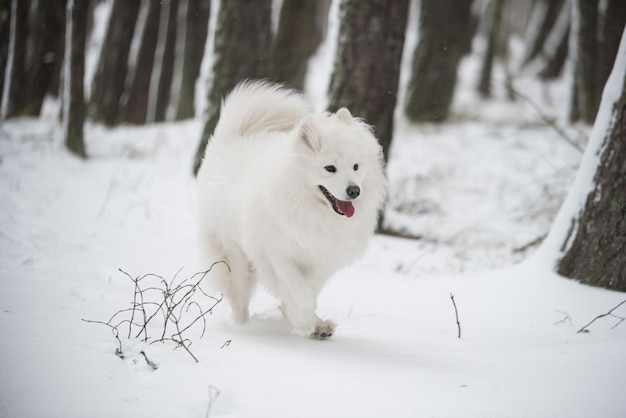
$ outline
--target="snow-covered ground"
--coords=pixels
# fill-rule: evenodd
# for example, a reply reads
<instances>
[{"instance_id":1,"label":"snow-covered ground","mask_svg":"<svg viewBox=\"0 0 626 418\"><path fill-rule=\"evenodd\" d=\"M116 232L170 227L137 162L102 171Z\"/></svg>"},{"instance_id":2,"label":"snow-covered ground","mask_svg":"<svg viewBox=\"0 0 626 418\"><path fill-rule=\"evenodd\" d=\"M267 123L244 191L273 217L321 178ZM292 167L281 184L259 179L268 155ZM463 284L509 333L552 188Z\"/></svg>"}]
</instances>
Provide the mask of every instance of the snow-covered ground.
<instances>
[{"instance_id":1,"label":"snow-covered ground","mask_svg":"<svg viewBox=\"0 0 626 418\"><path fill-rule=\"evenodd\" d=\"M149 344L126 338L124 324L119 327L124 360L114 354L118 344L109 328L81 320L107 321L115 312L131 307L135 287L120 268L134 277L152 273L168 279L193 277L195 270L195 198L191 162L201 130L200 121L111 129L90 125L85 128L89 161L80 161L63 150L54 118L7 121L0 125L0 367L0 417L584 417L624 417L623 387L626 380L626 325L611 315L593 323L586 334L576 331L626 298L622 293L587 287L555 275L546 257L528 257L538 246L530 244L547 233L574 177L581 154L559 137L525 101L508 102L499 90L492 101L479 101L470 88L476 79L477 59L464 60L451 124L412 126L399 116L388 170L392 193L386 213L386 225L421 239L375 236L361 262L338 273L320 296L319 312L340 324L335 336L324 342L293 337L272 298L261 292L254 301L252 322L243 328L230 324L227 304L218 304L207 318L204 338L200 322L185 334L199 363L172 342ZM529 77L520 77L517 86L573 137L587 137L589 128L562 125L567 81L541 87ZM459 339L451 293L457 306L462 335ZM154 324L149 335L159 335L160 328ZM613 313L626 317L625 305Z\"/></svg>"}]
</instances>

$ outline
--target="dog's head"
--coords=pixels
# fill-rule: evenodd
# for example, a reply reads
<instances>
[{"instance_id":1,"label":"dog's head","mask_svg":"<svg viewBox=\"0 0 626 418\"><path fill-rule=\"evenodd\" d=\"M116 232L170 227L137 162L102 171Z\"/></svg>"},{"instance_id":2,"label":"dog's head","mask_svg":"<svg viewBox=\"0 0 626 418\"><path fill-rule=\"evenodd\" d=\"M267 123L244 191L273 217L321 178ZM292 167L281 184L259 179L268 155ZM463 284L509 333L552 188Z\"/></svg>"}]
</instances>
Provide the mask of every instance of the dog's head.
<instances>
[{"instance_id":1,"label":"dog's head","mask_svg":"<svg viewBox=\"0 0 626 418\"><path fill-rule=\"evenodd\" d=\"M382 149L373 135L370 126L352 116L345 107L335 113L306 117L297 128L300 149L305 154L307 182L317 195L318 200L325 204L338 215L349 218L360 212L359 208L365 205L377 210L382 204L386 188L382 166L383 162Z\"/></svg>"}]
</instances>

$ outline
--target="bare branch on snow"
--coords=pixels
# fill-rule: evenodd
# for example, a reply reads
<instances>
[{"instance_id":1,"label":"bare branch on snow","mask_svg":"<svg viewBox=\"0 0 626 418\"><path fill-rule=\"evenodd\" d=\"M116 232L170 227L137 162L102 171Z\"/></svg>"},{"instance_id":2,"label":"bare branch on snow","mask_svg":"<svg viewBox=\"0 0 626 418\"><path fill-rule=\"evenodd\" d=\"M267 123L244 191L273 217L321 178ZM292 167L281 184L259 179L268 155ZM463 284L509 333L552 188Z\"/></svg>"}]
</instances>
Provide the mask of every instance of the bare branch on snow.
<instances>
[{"instance_id":1,"label":"bare branch on snow","mask_svg":"<svg viewBox=\"0 0 626 418\"><path fill-rule=\"evenodd\" d=\"M461 336L461 326L459 320L458 312L456 304L454 299L454 295L451 293L450 292L450 297L452 301L452 303L454 307L455 314L457 327L458 329L458 337L460 340Z\"/></svg>"},{"instance_id":2,"label":"bare branch on snow","mask_svg":"<svg viewBox=\"0 0 626 418\"><path fill-rule=\"evenodd\" d=\"M175 343L175 349L182 347L196 362L200 362L190 349L192 342L186 335L195 324L202 321L201 339L206 331L206 315L211 314L213 310L222 299L208 295L199 285L216 264L223 263L229 266L223 261L219 261L212 264L208 270L196 273L189 278L176 283L181 268L169 282L161 276L150 273L135 278L121 269L118 270L131 280L134 285L133 299L129 308L119 310L112 315L108 321L82 320L86 322L102 324L109 327L118 343L115 353L119 358L125 358L122 348L122 341L119 336L120 326L128 326L127 339L140 338L142 342L148 342L152 343L170 341ZM140 352L150 367L156 370L159 366L149 360L145 352ZM155 339L149 336L149 329L153 331L157 330L158 335ZM199 303L198 296L205 302L209 299L209 303Z\"/></svg>"},{"instance_id":3,"label":"bare branch on snow","mask_svg":"<svg viewBox=\"0 0 626 418\"><path fill-rule=\"evenodd\" d=\"M590 332L587 328L597 320L607 316L611 316L618 319L620 320L610 329L612 329L616 328L619 324L625 320L626 319L617 315L613 314L613 312L626 302L626 300L624 300L607 312L607 313L596 316L594 319L577 331L577 333L588 332Z\"/></svg>"}]
</instances>

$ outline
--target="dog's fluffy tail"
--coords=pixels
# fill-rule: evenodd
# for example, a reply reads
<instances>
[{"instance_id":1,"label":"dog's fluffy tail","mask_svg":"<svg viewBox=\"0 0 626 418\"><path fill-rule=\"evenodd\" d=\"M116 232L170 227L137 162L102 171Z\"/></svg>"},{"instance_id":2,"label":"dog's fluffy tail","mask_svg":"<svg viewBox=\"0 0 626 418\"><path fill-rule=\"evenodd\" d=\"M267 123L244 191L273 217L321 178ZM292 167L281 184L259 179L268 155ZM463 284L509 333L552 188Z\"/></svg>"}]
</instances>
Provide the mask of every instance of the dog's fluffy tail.
<instances>
[{"instance_id":1,"label":"dog's fluffy tail","mask_svg":"<svg viewBox=\"0 0 626 418\"><path fill-rule=\"evenodd\" d=\"M214 136L224 138L235 136L242 136L264 131L288 131L297 125L299 121L310 113L309 106L302 96L296 92L266 81L244 81L236 86L223 102L219 121L215 129Z\"/></svg>"}]
</instances>

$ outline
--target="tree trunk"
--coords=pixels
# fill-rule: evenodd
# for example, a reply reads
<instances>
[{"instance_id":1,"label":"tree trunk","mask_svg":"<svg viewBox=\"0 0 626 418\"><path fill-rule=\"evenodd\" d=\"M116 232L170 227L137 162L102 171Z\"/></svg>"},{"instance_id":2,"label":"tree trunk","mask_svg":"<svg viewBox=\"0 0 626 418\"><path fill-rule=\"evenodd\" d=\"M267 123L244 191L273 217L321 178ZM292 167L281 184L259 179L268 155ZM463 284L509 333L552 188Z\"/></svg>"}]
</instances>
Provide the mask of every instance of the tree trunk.
<instances>
[{"instance_id":1,"label":"tree trunk","mask_svg":"<svg viewBox=\"0 0 626 418\"><path fill-rule=\"evenodd\" d=\"M526 65L536 58L544 48L545 43L557 20L561 10L564 4L564 0L540 0L535 2L533 6L531 18L528 26L526 44L526 50L522 65Z\"/></svg>"},{"instance_id":2,"label":"tree trunk","mask_svg":"<svg viewBox=\"0 0 626 418\"><path fill-rule=\"evenodd\" d=\"M606 82L612 69L619 46L621 35L625 28L626 20L626 1L622 0L608 0L606 8L600 17L598 46L597 69L595 73L597 77L595 82L598 87L599 93L601 88ZM599 107L599 100L597 105Z\"/></svg>"},{"instance_id":3,"label":"tree trunk","mask_svg":"<svg viewBox=\"0 0 626 418\"><path fill-rule=\"evenodd\" d=\"M213 79L208 94L208 104L204 127L194 161L193 173L196 174L201 164L208 141L213 132L219 118L221 100L237 83L246 79L263 78L269 76L269 58L271 54L271 0L243 0L237 1L223 0L219 12L214 45Z\"/></svg>"},{"instance_id":4,"label":"tree trunk","mask_svg":"<svg viewBox=\"0 0 626 418\"><path fill-rule=\"evenodd\" d=\"M491 21L487 33L487 43L483 58L479 81L477 89L480 94L483 98L491 97L491 83L493 63L502 35L501 25L503 12L504 0L493 0L491 3L492 8Z\"/></svg>"},{"instance_id":5,"label":"tree trunk","mask_svg":"<svg viewBox=\"0 0 626 418\"><path fill-rule=\"evenodd\" d=\"M49 0L44 7L33 8L31 18L29 40L27 45L26 82L22 89L23 100L18 113L23 115L38 116L45 96L50 93L57 95L59 86L60 69L62 65L63 53L66 0Z\"/></svg>"},{"instance_id":6,"label":"tree trunk","mask_svg":"<svg viewBox=\"0 0 626 418\"><path fill-rule=\"evenodd\" d=\"M114 0L107 30L92 85L89 109L90 116L96 121L111 125L118 123L120 119L119 108L120 110L121 97L124 91L128 69L128 58L141 2L125 0Z\"/></svg>"},{"instance_id":7,"label":"tree trunk","mask_svg":"<svg viewBox=\"0 0 626 418\"><path fill-rule=\"evenodd\" d=\"M586 153L580 168L596 167L591 191L586 197L582 211L572 221L572 225L564 244L565 252L558 265L558 272L562 275L579 280L584 283L622 291L626 291L626 107L626 31L623 31L620 49L612 74L605 88L601 112L607 113L606 117L598 118L592 134L597 136L598 140L592 140ZM613 97L618 91L620 95L616 101Z\"/></svg>"},{"instance_id":8,"label":"tree trunk","mask_svg":"<svg viewBox=\"0 0 626 418\"><path fill-rule=\"evenodd\" d=\"M9 45L10 32L11 18L10 20L11 4L11 0L0 0L0 103L2 98L5 76L5 72L7 65L7 61Z\"/></svg>"},{"instance_id":9,"label":"tree trunk","mask_svg":"<svg viewBox=\"0 0 626 418\"><path fill-rule=\"evenodd\" d=\"M554 25L552 30L545 43L539 58L543 61L541 68L538 73L539 77L543 80L548 80L558 78L561 74L565 64L569 48L569 36L571 25L571 3L568 1L561 9L560 15Z\"/></svg>"},{"instance_id":10,"label":"tree trunk","mask_svg":"<svg viewBox=\"0 0 626 418\"><path fill-rule=\"evenodd\" d=\"M457 75L457 69L462 53L462 48L468 30L472 0L421 0L421 6L418 44L413 55L412 76L409 83L405 113L409 119L416 122L443 121L448 117L450 106L452 102Z\"/></svg>"},{"instance_id":11,"label":"tree trunk","mask_svg":"<svg viewBox=\"0 0 626 418\"><path fill-rule=\"evenodd\" d=\"M329 111L335 111L342 107L347 107L353 115L363 118L374 127L376 136L383 147L384 155L388 155L393 133L393 116L396 102L402 52L404 43L406 25L409 8L409 0L401 0L390 2L383 0L375 0L364 2L357 0L346 0L342 5L342 20L333 73L330 84Z\"/></svg>"},{"instance_id":12,"label":"tree trunk","mask_svg":"<svg viewBox=\"0 0 626 418\"><path fill-rule=\"evenodd\" d=\"M273 70L272 75L274 79L298 90L303 90L309 59L315 52L323 40L325 35L328 21L328 14L330 6L330 0L284 0L281 8L277 33L273 48Z\"/></svg>"},{"instance_id":13,"label":"tree trunk","mask_svg":"<svg viewBox=\"0 0 626 418\"><path fill-rule=\"evenodd\" d=\"M595 70L597 55L597 44L598 0L578 0L577 5L579 9L579 31L577 35L578 45L577 65L578 75L576 80L578 88L578 103L581 114L582 120L588 123L593 123L596 114L599 94L596 82Z\"/></svg>"},{"instance_id":14,"label":"tree trunk","mask_svg":"<svg viewBox=\"0 0 626 418\"><path fill-rule=\"evenodd\" d=\"M142 124L146 123L150 86L158 35L161 9L161 2L157 1L148 2L145 21L141 35L139 49L134 67L130 69L130 79L127 85L127 91L121 105L122 120L136 124Z\"/></svg>"},{"instance_id":15,"label":"tree trunk","mask_svg":"<svg viewBox=\"0 0 626 418\"><path fill-rule=\"evenodd\" d=\"M4 85L2 99L0 105L0 119L6 119L17 115L17 111L21 105L21 88L25 82L25 64L28 17L28 5L25 1L19 0L11 0L10 9L10 18L9 39L7 59L3 83Z\"/></svg>"},{"instance_id":16,"label":"tree trunk","mask_svg":"<svg viewBox=\"0 0 626 418\"><path fill-rule=\"evenodd\" d=\"M187 9L182 72L175 118L177 120L181 120L194 117L195 113L195 84L199 75L207 38L208 27L208 23L210 15L210 1L196 0L187 0Z\"/></svg>"},{"instance_id":17,"label":"tree trunk","mask_svg":"<svg viewBox=\"0 0 626 418\"><path fill-rule=\"evenodd\" d=\"M84 83L85 49L88 6L89 0L67 0L66 48L66 55L64 62L64 95L63 130L66 147L72 152L82 158L86 158L86 153L83 134L83 127L85 116Z\"/></svg>"},{"instance_id":18,"label":"tree trunk","mask_svg":"<svg viewBox=\"0 0 626 418\"><path fill-rule=\"evenodd\" d=\"M154 106L150 112L151 108L149 105L148 121L153 122L160 122L165 121L170 97L174 68L176 40L176 33L178 6L178 0L169 0L165 2L161 12L161 22L159 29L159 43L155 59L151 89L155 89L151 94L151 102Z\"/></svg>"}]
</instances>

